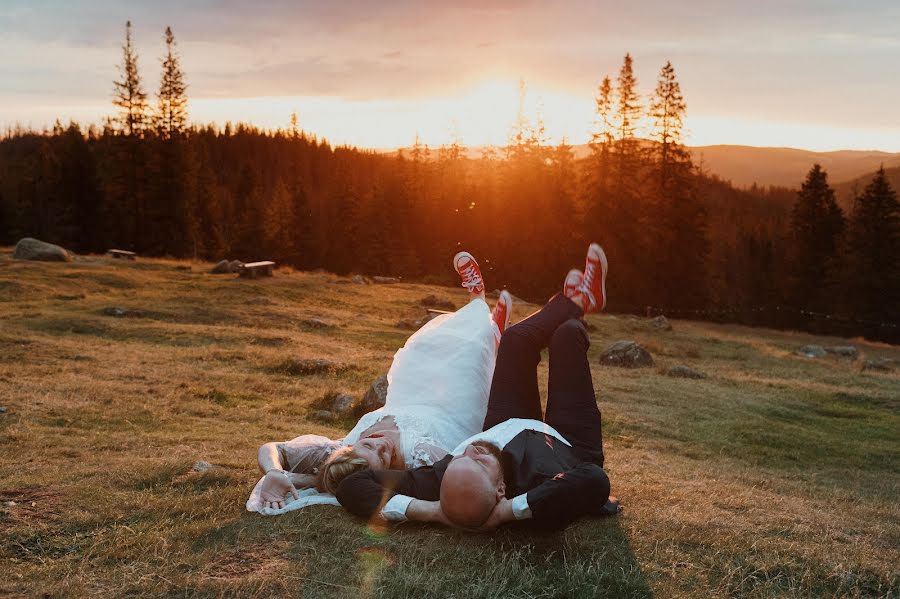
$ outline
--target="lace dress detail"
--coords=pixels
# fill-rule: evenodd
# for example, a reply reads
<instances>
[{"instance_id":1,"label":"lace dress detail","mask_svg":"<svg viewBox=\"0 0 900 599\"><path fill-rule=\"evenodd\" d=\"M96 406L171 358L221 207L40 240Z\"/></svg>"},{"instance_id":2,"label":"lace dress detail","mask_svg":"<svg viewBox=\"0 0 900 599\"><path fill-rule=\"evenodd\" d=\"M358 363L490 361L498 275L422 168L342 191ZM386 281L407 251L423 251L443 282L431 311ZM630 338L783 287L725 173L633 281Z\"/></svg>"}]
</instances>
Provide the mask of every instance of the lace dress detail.
<instances>
[{"instance_id":1,"label":"lace dress detail","mask_svg":"<svg viewBox=\"0 0 900 599\"><path fill-rule=\"evenodd\" d=\"M490 311L484 300L476 299L455 313L442 315L432 320L415 333L396 354L388 375L389 383L385 406L364 416L342 442L352 446L369 427L392 415L400 435L404 458L407 468L431 465L438 459L435 452L447 453L468 437L481 431L486 411L496 352Z\"/></svg>"}]
</instances>

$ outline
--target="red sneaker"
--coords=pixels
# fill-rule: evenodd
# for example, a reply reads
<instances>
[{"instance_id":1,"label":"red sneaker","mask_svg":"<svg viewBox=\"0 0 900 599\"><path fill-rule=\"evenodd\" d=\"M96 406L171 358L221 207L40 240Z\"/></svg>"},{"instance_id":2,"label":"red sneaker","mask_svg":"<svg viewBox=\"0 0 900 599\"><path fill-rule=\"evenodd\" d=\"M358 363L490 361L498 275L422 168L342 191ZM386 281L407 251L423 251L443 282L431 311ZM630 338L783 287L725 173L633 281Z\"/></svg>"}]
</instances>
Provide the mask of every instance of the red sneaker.
<instances>
[{"instance_id":1,"label":"red sneaker","mask_svg":"<svg viewBox=\"0 0 900 599\"><path fill-rule=\"evenodd\" d=\"M568 273L564 283L564 287L563 292L566 297L573 299L580 291L583 281L583 272L577 269L572 269Z\"/></svg>"},{"instance_id":2,"label":"red sneaker","mask_svg":"<svg viewBox=\"0 0 900 599\"><path fill-rule=\"evenodd\" d=\"M601 311L605 307L607 300L605 286L605 280L608 270L607 258L599 244L592 243L588 249L583 282L582 286L592 300L591 305L584 311L588 313Z\"/></svg>"},{"instance_id":3,"label":"red sneaker","mask_svg":"<svg viewBox=\"0 0 900 599\"><path fill-rule=\"evenodd\" d=\"M497 302L492 312L492 318L497 325L501 336L507 327L508 327L511 315L512 303L512 296L505 290L501 291L501 292Z\"/></svg>"},{"instance_id":4,"label":"red sneaker","mask_svg":"<svg viewBox=\"0 0 900 599\"><path fill-rule=\"evenodd\" d=\"M471 254L463 251L456 254L453 260L453 266L460 276L462 280L462 286L468 289L469 293L479 294L484 292L484 285L479 266Z\"/></svg>"}]
</instances>

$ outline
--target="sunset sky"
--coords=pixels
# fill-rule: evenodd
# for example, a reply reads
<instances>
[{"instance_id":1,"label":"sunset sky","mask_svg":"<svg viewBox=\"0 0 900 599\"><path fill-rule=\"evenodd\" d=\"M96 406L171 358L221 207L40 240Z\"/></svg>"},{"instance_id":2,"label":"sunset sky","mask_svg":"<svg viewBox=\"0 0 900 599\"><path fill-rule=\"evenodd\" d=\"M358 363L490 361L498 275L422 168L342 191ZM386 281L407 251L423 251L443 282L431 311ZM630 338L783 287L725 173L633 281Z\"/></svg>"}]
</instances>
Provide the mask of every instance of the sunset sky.
<instances>
[{"instance_id":1,"label":"sunset sky","mask_svg":"<svg viewBox=\"0 0 900 599\"><path fill-rule=\"evenodd\" d=\"M384 1L304 2L297 1L163 0L148 2L113 0L1 0L0 11L0 126L21 125L43 127L57 119L96 123L112 112L112 80L117 77L126 20L131 18L146 90L153 93L158 86L164 27L173 26L189 87L191 119L195 122L248 121L264 127L284 127L295 109L304 128L337 143L384 148L411 144L417 132L424 142L437 145L456 137L468 145L504 143L518 107L517 81L522 78L528 86L527 113L542 114L552 141L584 142L592 123L594 90L604 75L615 76L626 51L633 55L641 93L651 94L659 68L671 59L688 103L688 143L799 147L817 150L866 149L900 151L900 3L895 0L760 0L745 2L652 0L635 2L470 0L447 2Z\"/></svg>"}]
</instances>

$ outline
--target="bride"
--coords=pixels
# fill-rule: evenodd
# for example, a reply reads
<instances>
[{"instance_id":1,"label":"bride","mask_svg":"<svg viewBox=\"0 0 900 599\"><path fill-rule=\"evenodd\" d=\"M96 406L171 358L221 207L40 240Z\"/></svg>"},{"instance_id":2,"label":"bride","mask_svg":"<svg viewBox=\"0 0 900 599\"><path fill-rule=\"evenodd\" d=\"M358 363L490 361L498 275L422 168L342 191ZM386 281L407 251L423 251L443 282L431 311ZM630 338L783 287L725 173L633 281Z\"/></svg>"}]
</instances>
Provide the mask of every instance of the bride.
<instances>
[{"instance_id":1,"label":"bride","mask_svg":"<svg viewBox=\"0 0 900 599\"><path fill-rule=\"evenodd\" d=\"M453 264L469 294L470 302L457 312L438 316L412 335L395 355L388 374L388 389L385 406L363 416L352 430L340 441L316 435L303 435L287 442L262 444L258 453L259 468L264 474L247 503L248 510L272 514L316 503L337 503L332 494L342 479L361 469L402 469L430 465L442 458L461 442L482 429L499 338L509 321L512 300L504 290L492 312L485 301L483 279L477 263L469 252L460 252L453 258Z\"/></svg>"}]
</instances>

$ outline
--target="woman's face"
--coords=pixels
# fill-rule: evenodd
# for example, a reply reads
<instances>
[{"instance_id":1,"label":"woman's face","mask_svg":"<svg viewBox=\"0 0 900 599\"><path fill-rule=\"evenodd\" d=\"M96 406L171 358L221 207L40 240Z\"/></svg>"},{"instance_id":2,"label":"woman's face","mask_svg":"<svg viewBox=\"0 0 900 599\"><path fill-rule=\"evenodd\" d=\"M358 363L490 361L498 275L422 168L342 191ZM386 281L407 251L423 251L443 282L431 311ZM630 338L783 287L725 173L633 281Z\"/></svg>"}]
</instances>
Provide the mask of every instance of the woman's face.
<instances>
[{"instance_id":1,"label":"woman's face","mask_svg":"<svg viewBox=\"0 0 900 599\"><path fill-rule=\"evenodd\" d=\"M370 468L374 470L381 470L390 468L394 453L394 444L386 437L367 437L360 440L353 446L356 454L364 459L368 462Z\"/></svg>"}]
</instances>

